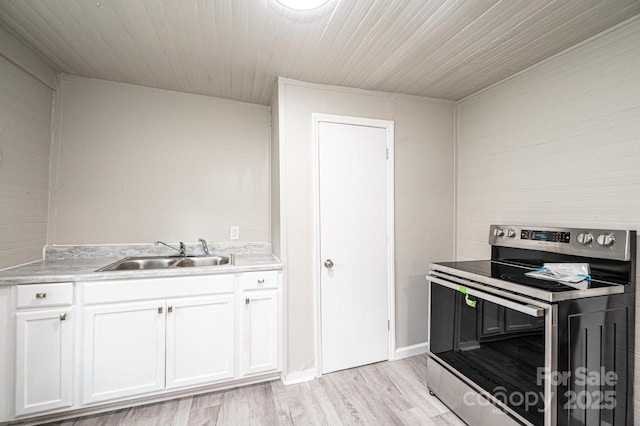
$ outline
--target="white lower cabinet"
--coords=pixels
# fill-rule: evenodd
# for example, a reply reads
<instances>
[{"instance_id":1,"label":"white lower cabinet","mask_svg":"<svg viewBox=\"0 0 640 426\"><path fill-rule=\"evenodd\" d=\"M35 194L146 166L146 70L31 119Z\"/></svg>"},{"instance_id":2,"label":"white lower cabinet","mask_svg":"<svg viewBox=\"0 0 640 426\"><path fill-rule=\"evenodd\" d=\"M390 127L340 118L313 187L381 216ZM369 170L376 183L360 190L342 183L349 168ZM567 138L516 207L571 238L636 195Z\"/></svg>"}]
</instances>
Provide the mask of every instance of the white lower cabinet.
<instances>
[{"instance_id":1,"label":"white lower cabinet","mask_svg":"<svg viewBox=\"0 0 640 426\"><path fill-rule=\"evenodd\" d=\"M56 309L41 309L16 313L16 386L15 411L17 416L47 411L72 406L73 396L73 330L74 314L72 308L60 308Z\"/></svg>"},{"instance_id":2,"label":"white lower cabinet","mask_svg":"<svg viewBox=\"0 0 640 426\"><path fill-rule=\"evenodd\" d=\"M234 319L235 311L234 307L235 297L231 294L195 298L179 299L168 301L167 314L166 359L166 389L209 383L234 377L235 335Z\"/></svg>"},{"instance_id":3,"label":"white lower cabinet","mask_svg":"<svg viewBox=\"0 0 640 426\"><path fill-rule=\"evenodd\" d=\"M15 286L16 349L15 374L15 418L20 419L108 404L112 407L126 406L128 400L150 397L159 398L171 391L173 395L189 394L192 388L210 389L273 378L280 369L280 286L281 276L279 270L228 274L150 278L24 285Z\"/></svg>"},{"instance_id":4,"label":"white lower cabinet","mask_svg":"<svg viewBox=\"0 0 640 426\"><path fill-rule=\"evenodd\" d=\"M234 294L232 294L86 307L84 316L85 334L83 404L138 395L155 391L210 383L234 377Z\"/></svg>"},{"instance_id":5,"label":"white lower cabinet","mask_svg":"<svg viewBox=\"0 0 640 426\"><path fill-rule=\"evenodd\" d=\"M279 294L277 290L265 290L261 291L248 291L244 293L245 299L243 317L244 336L243 359L243 375L250 375L279 369Z\"/></svg>"},{"instance_id":6,"label":"white lower cabinet","mask_svg":"<svg viewBox=\"0 0 640 426\"><path fill-rule=\"evenodd\" d=\"M83 318L84 339L83 344L83 386L82 403L89 403L136 395L153 391L164 389L165 367L165 301L146 301L145 302L125 303L85 307Z\"/></svg>"}]
</instances>

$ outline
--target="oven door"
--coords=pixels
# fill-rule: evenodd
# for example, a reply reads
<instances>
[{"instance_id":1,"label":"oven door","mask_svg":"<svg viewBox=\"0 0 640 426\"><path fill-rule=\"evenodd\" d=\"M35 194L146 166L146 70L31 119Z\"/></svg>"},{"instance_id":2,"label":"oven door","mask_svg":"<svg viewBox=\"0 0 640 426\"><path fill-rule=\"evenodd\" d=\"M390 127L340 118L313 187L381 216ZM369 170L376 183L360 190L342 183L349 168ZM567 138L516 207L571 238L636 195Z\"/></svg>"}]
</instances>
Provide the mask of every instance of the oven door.
<instances>
[{"instance_id":1,"label":"oven door","mask_svg":"<svg viewBox=\"0 0 640 426\"><path fill-rule=\"evenodd\" d=\"M554 424L555 408L545 411L545 407L555 407L552 391L545 379L545 371L554 371L552 316L556 316L553 306L540 302L528 300L497 289L493 292L487 291L487 286L465 279L437 274L441 277L429 276L430 288L429 349L431 357L474 389L481 395L523 423L535 425ZM478 404L482 402L466 395L464 404Z\"/></svg>"}]
</instances>

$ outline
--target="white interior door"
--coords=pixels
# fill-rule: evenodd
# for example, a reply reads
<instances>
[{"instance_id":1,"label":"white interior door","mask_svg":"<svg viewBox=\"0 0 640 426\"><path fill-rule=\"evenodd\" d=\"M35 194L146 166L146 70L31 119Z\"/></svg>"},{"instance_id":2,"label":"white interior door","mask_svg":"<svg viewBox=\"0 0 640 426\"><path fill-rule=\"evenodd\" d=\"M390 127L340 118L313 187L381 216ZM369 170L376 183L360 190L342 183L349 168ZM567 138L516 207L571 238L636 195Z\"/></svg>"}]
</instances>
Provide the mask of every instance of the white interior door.
<instances>
[{"instance_id":1,"label":"white interior door","mask_svg":"<svg viewBox=\"0 0 640 426\"><path fill-rule=\"evenodd\" d=\"M320 232L321 372L326 373L389 359L389 249L388 245L389 203L387 154L388 128L320 121L318 125L319 223Z\"/></svg>"}]
</instances>

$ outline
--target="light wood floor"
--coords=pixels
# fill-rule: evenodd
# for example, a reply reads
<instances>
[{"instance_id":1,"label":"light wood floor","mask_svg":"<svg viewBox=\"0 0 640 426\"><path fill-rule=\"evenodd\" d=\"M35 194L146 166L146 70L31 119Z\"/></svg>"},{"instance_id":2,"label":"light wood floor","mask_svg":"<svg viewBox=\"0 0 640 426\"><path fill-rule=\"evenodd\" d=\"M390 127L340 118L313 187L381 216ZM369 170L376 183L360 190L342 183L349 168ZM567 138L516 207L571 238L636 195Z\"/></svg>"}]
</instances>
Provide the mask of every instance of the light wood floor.
<instances>
[{"instance_id":1,"label":"light wood floor","mask_svg":"<svg viewBox=\"0 0 640 426\"><path fill-rule=\"evenodd\" d=\"M404 360L378 363L325 375L316 380L285 387L279 380L223 391L74 419L55 424L59 426L80 425L84 426L105 425L313 425L465 425L438 400L429 394L426 387L426 356L418 355Z\"/></svg>"}]
</instances>

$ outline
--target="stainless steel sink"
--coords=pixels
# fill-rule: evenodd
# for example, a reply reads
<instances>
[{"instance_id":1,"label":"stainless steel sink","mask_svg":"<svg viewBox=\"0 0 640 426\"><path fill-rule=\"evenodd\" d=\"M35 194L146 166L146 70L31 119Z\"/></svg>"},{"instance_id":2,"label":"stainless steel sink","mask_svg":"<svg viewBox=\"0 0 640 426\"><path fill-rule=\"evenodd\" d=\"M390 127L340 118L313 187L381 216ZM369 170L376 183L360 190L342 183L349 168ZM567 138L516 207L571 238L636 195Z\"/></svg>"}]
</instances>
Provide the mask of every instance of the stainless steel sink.
<instances>
[{"instance_id":1,"label":"stainless steel sink","mask_svg":"<svg viewBox=\"0 0 640 426\"><path fill-rule=\"evenodd\" d=\"M174 265L177 267L194 267L215 266L227 264L229 263L229 258L221 256L211 256L207 257L188 257L184 258Z\"/></svg>"},{"instance_id":2,"label":"stainless steel sink","mask_svg":"<svg viewBox=\"0 0 640 426\"><path fill-rule=\"evenodd\" d=\"M224 265L229 263L229 258L221 256L199 257L150 256L144 257L128 257L120 260L97 270L96 272L109 271L136 270L159 269L164 269L176 267L198 267Z\"/></svg>"}]
</instances>

